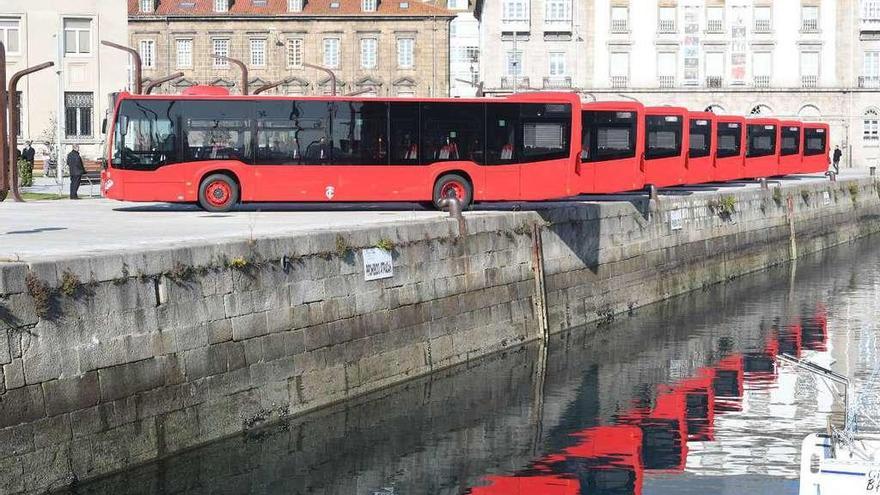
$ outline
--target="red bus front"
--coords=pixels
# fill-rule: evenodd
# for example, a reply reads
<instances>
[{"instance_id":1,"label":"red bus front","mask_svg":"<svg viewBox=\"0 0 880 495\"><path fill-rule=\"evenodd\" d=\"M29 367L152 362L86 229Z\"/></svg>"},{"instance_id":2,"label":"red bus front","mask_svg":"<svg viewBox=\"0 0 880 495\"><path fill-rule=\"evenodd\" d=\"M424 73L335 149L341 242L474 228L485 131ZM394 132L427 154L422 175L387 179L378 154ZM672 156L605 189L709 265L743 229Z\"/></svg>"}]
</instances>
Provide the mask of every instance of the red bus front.
<instances>
[{"instance_id":1,"label":"red bus front","mask_svg":"<svg viewBox=\"0 0 880 495\"><path fill-rule=\"evenodd\" d=\"M102 188L107 198L134 201L198 202L206 209L223 212L238 202L313 201L434 201L455 195L465 204L475 201L553 199L573 195L572 182L579 155L580 99L571 93L524 94L502 99L433 99L427 100L327 97L220 96L197 91L189 95L119 96Z\"/></svg>"},{"instance_id":2,"label":"red bus front","mask_svg":"<svg viewBox=\"0 0 880 495\"><path fill-rule=\"evenodd\" d=\"M743 117L733 116L718 116L716 123L716 149L713 176L713 181L720 182L746 178L744 164L746 149L746 121Z\"/></svg>"},{"instance_id":3,"label":"red bus front","mask_svg":"<svg viewBox=\"0 0 880 495\"><path fill-rule=\"evenodd\" d=\"M690 112L688 116L689 122L689 149L687 161L687 173L686 180L687 184L699 184L713 181L714 169L714 157L716 153L717 144L714 138L716 131L716 115L710 112Z\"/></svg>"},{"instance_id":4,"label":"red bus front","mask_svg":"<svg viewBox=\"0 0 880 495\"><path fill-rule=\"evenodd\" d=\"M665 187L685 184L687 180L686 155L689 148L689 137L685 127L688 113L687 109L678 107L647 107L645 111L645 150L643 155L642 166L645 177L645 184L649 184L659 187Z\"/></svg>"},{"instance_id":5,"label":"red bus front","mask_svg":"<svg viewBox=\"0 0 880 495\"><path fill-rule=\"evenodd\" d=\"M829 125L822 123L803 123L803 159L801 170L802 173L824 173L828 171L830 147Z\"/></svg>"},{"instance_id":6,"label":"red bus front","mask_svg":"<svg viewBox=\"0 0 880 495\"><path fill-rule=\"evenodd\" d=\"M745 164L746 178L764 178L778 175L779 165L779 119L748 119L747 124L747 140Z\"/></svg>"},{"instance_id":7,"label":"red bus front","mask_svg":"<svg viewBox=\"0 0 880 495\"><path fill-rule=\"evenodd\" d=\"M636 102L591 102L582 105L582 132L580 164L577 176L580 185L578 189L580 193L612 193L642 189L645 184L640 160L644 150L644 128L642 124L644 117L644 105Z\"/></svg>"},{"instance_id":8,"label":"red bus front","mask_svg":"<svg viewBox=\"0 0 880 495\"><path fill-rule=\"evenodd\" d=\"M802 124L798 121L780 121L780 153L778 175L787 175L800 173L802 169L802 143L803 139L802 134Z\"/></svg>"}]
</instances>

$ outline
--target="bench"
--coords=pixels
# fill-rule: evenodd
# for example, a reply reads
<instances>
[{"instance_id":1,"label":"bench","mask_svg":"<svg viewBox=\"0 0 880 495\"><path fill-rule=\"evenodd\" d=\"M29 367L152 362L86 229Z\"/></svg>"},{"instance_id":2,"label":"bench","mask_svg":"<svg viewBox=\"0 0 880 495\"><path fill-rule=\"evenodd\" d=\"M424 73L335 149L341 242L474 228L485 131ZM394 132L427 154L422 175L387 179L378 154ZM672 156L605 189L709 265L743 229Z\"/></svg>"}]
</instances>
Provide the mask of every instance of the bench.
<instances>
[{"instance_id":1,"label":"bench","mask_svg":"<svg viewBox=\"0 0 880 495\"><path fill-rule=\"evenodd\" d=\"M85 173L82 177L82 181L88 184L89 188L89 196L95 196L94 191L94 186L97 185L99 192L98 196L100 196L101 166L99 162L95 161L83 160L83 164L85 169Z\"/></svg>"}]
</instances>

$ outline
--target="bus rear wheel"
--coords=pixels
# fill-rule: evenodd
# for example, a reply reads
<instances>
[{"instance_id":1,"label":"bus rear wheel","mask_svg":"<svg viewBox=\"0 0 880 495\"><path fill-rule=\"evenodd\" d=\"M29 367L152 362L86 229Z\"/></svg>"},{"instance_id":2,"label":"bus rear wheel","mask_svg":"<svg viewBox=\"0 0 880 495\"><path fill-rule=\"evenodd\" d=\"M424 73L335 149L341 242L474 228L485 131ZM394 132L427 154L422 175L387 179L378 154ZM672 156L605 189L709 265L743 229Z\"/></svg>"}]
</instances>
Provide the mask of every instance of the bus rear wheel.
<instances>
[{"instance_id":1,"label":"bus rear wheel","mask_svg":"<svg viewBox=\"0 0 880 495\"><path fill-rule=\"evenodd\" d=\"M468 180L459 174L446 174L438 179L434 186L433 195L433 203L436 209L441 209L440 200L455 198L460 202L463 210L469 207L473 198L473 191L472 186Z\"/></svg>"},{"instance_id":2,"label":"bus rear wheel","mask_svg":"<svg viewBox=\"0 0 880 495\"><path fill-rule=\"evenodd\" d=\"M212 212L225 212L230 210L239 200L239 186L230 176L223 174L212 174L204 179L201 184L199 190L199 204L204 210Z\"/></svg>"}]
</instances>

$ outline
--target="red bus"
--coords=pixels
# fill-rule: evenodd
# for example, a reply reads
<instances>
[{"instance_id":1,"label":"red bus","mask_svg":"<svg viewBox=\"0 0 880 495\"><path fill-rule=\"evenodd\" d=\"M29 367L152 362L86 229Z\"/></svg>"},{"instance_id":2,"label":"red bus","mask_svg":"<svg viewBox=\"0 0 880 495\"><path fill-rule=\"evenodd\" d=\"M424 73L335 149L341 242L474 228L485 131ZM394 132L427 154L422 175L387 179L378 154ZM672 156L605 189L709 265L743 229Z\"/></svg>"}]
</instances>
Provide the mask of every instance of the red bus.
<instances>
[{"instance_id":1,"label":"red bus","mask_svg":"<svg viewBox=\"0 0 880 495\"><path fill-rule=\"evenodd\" d=\"M745 164L745 177L750 178L764 178L778 175L779 161L779 123L777 119L758 118L747 120L747 142Z\"/></svg>"},{"instance_id":2,"label":"red bus","mask_svg":"<svg viewBox=\"0 0 880 495\"><path fill-rule=\"evenodd\" d=\"M710 183L713 179L714 159L717 144L714 138L716 131L716 115L710 112L690 112L688 116L689 122L689 150L687 160L687 170L686 183L691 184Z\"/></svg>"},{"instance_id":3,"label":"red bus","mask_svg":"<svg viewBox=\"0 0 880 495\"><path fill-rule=\"evenodd\" d=\"M822 123L805 123L803 125L803 152L802 173L827 173L829 162L830 143L829 136L829 125Z\"/></svg>"},{"instance_id":4,"label":"red bus","mask_svg":"<svg viewBox=\"0 0 880 495\"><path fill-rule=\"evenodd\" d=\"M678 107L645 107L645 148L642 166L645 184L661 187L680 185L687 183L686 155L689 148L689 135L684 126L688 113L687 109Z\"/></svg>"},{"instance_id":5,"label":"red bus","mask_svg":"<svg viewBox=\"0 0 880 495\"><path fill-rule=\"evenodd\" d=\"M798 121L780 121L780 153L778 175L784 175L801 173L803 167L802 164L802 124Z\"/></svg>"},{"instance_id":6,"label":"red bus","mask_svg":"<svg viewBox=\"0 0 880 495\"><path fill-rule=\"evenodd\" d=\"M739 116L718 116L716 124L716 143L715 166L712 180L721 182L745 178L746 174L744 169L746 132L746 120Z\"/></svg>"},{"instance_id":7,"label":"red bus","mask_svg":"<svg viewBox=\"0 0 880 495\"><path fill-rule=\"evenodd\" d=\"M581 157L578 174L580 184L579 193L612 193L642 189L645 185L641 162L645 144L643 123L645 108L640 102L590 102L582 105L582 126Z\"/></svg>"},{"instance_id":8,"label":"red bus","mask_svg":"<svg viewBox=\"0 0 880 495\"><path fill-rule=\"evenodd\" d=\"M241 96L219 95L216 88L197 88L182 96L121 94L117 96L106 169L102 178L102 190L107 198L131 201L197 202L208 211L226 211L239 202L320 201L412 201L437 203L445 197L456 196L465 206L473 201L556 199L578 194L574 180L576 167L580 166L581 100L574 93L526 93L505 98L483 99L439 99Z\"/></svg>"}]
</instances>

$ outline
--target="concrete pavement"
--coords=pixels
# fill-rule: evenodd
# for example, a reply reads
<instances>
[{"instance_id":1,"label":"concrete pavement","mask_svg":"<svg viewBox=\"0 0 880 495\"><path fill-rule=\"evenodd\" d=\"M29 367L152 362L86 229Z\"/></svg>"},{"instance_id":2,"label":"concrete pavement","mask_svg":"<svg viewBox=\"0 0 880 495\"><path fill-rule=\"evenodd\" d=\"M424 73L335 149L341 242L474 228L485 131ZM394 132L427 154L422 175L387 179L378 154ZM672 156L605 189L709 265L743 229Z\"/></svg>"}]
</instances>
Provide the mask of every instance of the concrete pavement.
<instances>
[{"instance_id":1,"label":"concrete pavement","mask_svg":"<svg viewBox=\"0 0 880 495\"><path fill-rule=\"evenodd\" d=\"M245 205L232 212L221 214L209 214L192 205L156 203L127 203L101 199L33 201L22 204L8 200L0 204L0 261L26 261L112 251L137 251L186 244L210 243L218 241L278 236L315 230L352 228L369 225L413 221L444 217L445 213L428 210L418 205L409 203L331 204L273 204ZM730 191L759 187L755 182L742 182L732 184L699 186L662 190L660 197L724 193ZM527 210L550 205L538 203L493 203L479 206L467 215L479 215L489 211L518 209ZM645 199L643 193L633 193L613 196L581 196L577 201L596 201ZM815 176L797 176L781 179L784 183L827 181L827 177ZM867 171L862 169L844 170L841 177L867 176ZM54 188L56 193L58 186L50 179L41 179L38 188Z\"/></svg>"}]
</instances>

